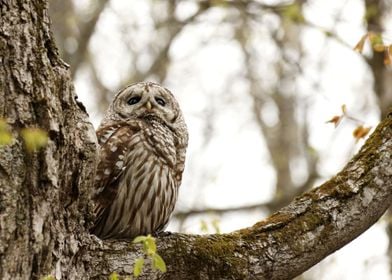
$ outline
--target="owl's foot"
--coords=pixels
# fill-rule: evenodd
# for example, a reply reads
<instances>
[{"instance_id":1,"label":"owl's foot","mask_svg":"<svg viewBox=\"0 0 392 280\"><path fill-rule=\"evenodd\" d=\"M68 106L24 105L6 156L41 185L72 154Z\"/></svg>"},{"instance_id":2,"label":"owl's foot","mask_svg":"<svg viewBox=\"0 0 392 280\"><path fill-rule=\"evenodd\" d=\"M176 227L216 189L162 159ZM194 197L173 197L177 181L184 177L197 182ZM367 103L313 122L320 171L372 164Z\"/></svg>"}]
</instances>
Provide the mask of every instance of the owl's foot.
<instances>
[{"instance_id":1,"label":"owl's foot","mask_svg":"<svg viewBox=\"0 0 392 280\"><path fill-rule=\"evenodd\" d=\"M156 237L166 237L172 235L172 232L168 231L161 231L163 232L158 232L153 235Z\"/></svg>"}]
</instances>

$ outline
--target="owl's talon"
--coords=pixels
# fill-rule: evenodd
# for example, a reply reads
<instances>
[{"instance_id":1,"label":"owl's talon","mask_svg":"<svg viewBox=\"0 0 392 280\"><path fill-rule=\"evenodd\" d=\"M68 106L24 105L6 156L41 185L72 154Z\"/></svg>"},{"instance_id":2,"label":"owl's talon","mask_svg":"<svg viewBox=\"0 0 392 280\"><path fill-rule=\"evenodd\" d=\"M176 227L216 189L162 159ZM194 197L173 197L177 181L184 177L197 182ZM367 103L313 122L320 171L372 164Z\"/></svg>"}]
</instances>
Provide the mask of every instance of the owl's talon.
<instances>
[{"instance_id":1,"label":"owl's talon","mask_svg":"<svg viewBox=\"0 0 392 280\"><path fill-rule=\"evenodd\" d=\"M159 237L166 237L172 235L173 233L169 231L164 231L156 233L155 232L154 236Z\"/></svg>"}]
</instances>

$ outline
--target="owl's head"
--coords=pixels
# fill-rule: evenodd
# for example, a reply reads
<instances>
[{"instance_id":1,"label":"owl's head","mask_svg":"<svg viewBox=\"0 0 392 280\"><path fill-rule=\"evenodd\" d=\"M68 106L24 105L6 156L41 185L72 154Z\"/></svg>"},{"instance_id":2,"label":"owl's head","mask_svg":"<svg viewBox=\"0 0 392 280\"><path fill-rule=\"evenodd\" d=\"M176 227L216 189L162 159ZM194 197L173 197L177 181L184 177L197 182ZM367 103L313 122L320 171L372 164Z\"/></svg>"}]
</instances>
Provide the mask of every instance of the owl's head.
<instances>
[{"instance_id":1,"label":"owl's head","mask_svg":"<svg viewBox=\"0 0 392 280\"><path fill-rule=\"evenodd\" d=\"M105 118L118 121L119 120L124 120L136 118L142 118L157 117L167 125L176 129L185 125L179 105L172 93L167 89L155 83L149 82L140 82L129 86L120 91L115 97L111 105L110 106Z\"/></svg>"}]
</instances>

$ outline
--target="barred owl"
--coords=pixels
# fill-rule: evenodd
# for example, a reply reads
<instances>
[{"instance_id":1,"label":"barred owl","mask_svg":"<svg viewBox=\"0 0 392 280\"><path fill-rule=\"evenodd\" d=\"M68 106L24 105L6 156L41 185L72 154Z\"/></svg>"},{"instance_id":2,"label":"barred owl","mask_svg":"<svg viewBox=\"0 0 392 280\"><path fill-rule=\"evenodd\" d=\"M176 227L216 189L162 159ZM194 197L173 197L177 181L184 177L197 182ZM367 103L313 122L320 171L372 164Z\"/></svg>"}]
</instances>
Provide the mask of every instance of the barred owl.
<instances>
[{"instance_id":1,"label":"barred owl","mask_svg":"<svg viewBox=\"0 0 392 280\"><path fill-rule=\"evenodd\" d=\"M169 90L151 82L143 82L128 86L117 94L107 111L97 131L97 135L100 147L100 157L95 180L95 192L93 198L96 205L95 211L96 219L91 232L102 239L129 239L139 235L144 235L150 233L155 234L163 231L175 206L184 168L186 150L188 139L187 128L177 101Z\"/></svg>"}]
</instances>

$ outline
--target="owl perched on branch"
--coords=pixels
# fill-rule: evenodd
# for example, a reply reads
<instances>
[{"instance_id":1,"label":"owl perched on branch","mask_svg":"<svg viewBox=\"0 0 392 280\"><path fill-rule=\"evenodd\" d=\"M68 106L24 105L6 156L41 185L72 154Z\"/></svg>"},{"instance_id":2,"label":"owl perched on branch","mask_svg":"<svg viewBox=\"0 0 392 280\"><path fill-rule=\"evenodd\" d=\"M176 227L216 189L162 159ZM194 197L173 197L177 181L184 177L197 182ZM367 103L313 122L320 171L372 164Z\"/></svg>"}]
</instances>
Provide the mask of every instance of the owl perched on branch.
<instances>
[{"instance_id":1,"label":"owl perched on branch","mask_svg":"<svg viewBox=\"0 0 392 280\"><path fill-rule=\"evenodd\" d=\"M100 155L98 167L95 179L95 193L93 197L96 205L95 212L97 218L91 232L102 239L129 239L139 235L144 235L150 233L155 234L163 231L175 206L184 168L186 150L188 139L187 128L177 101L169 90L151 82L142 82L128 86L116 95L98 129L97 134L100 147Z\"/></svg>"}]
</instances>

